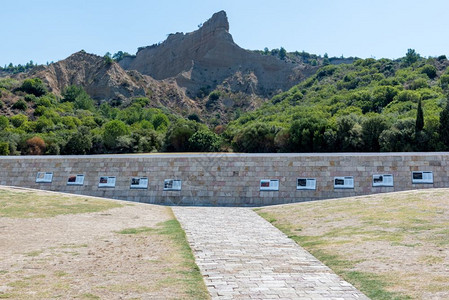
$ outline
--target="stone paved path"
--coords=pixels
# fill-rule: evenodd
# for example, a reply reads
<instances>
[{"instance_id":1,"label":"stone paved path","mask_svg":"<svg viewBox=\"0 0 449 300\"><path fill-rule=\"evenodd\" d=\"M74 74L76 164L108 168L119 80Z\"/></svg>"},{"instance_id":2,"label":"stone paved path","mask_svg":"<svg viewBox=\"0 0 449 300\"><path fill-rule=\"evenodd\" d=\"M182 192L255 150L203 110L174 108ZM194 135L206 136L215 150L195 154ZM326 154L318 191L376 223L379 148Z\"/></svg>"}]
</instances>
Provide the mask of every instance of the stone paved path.
<instances>
[{"instance_id":1,"label":"stone paved path","mask_svg":"<svg viewBox=\"0 0 449 300\"><path fill-rule=\"evenodd\" d=\"M369 299L350 284L338 277L331 270L269 223L260 217L253 210L246 208L199 207L173 207L173 211L184 229L195 256L198 265L204 277L208 289L213 299Z\"/></svg>"}]
</instances>

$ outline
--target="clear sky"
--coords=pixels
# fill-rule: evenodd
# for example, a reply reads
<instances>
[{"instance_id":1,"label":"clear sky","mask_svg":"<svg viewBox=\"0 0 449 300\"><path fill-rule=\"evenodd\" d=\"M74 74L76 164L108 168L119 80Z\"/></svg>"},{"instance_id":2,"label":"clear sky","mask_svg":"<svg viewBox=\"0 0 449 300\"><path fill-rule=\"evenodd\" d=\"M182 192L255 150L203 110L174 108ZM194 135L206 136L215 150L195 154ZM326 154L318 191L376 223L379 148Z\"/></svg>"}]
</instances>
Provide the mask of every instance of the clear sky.
<instances>
[{"instance_id":1,"label":"clear sky","mask_svg":"<svg viewBox=\"0 0 449 300\"><path fill-rule=\"evenodd\" d=\"M216 11L226 10L230 24L230 31L236 43L246 49L259 50L283 47L288 51L303 50L310 53L333 56L347 56L385 58L396 58L404 56L408 48L413 48L423 56L449 55L449 0L416 1L412 0L276 0L230 0L222 1L214 0L166 1L142 0L115 1L93 0L64 1L60 0L13 0L0 3L0 24L2 40L0 46L0 65L25 63L31 60L40 63L60 60L81 49L103 56L107 51L114 53L120 50L134 54L139 46L146 46L163 41L169 33L194 31Z\"/></svg>"}]
</instances>

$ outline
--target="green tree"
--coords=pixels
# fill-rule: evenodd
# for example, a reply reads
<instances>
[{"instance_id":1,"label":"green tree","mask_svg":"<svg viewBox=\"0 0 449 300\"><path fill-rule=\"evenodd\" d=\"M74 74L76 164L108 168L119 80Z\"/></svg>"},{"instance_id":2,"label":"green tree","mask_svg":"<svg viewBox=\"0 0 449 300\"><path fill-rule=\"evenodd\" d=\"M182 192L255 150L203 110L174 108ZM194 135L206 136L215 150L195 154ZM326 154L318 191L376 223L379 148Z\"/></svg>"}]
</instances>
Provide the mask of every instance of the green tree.
<instances>
[{"instance_id":1,"label":"green tree","mask_svg":"<svg viewBox=\"0 0 449 300\"><path fill-rule=\"evenodd\" d=\"M39 97L47 93L47 89L41 79L37 78L32 78L34 79L25 79L20 88L18 88L22 91L27 92L25 93L36 95L34 96Z\"/></svg>"},{"instance_id":2,"label":"green tree","mask_svg":"<svg viewBox=\"0 0 449 300\"><path fill-rule=\"evenodd\" d=\"M128 135L129 133L129 129L125 123L119 120L114 120L107 122L104 126L103 137L104 145L110 149L113 149L117 142L117 139L121 136Z\"/></svg>"},{"instance_id":3,"label":"green tree","mask_svg":"<svg viewBox=\"0 0 449 300\"><path fill-rule=\"evenodd\" d=\"M388 128L386 120L381 115L375 115L377 116L370 117L364 120L361 125L362 127L362 134L363 150L371 152L380 152L380 146L379 139L382 132Z\"/></svg>"},{"instance_id":4,"label":"green tree","mask_svg":"<svg viewBox=\"0 0 449 300\"><path fill-rule=\"evenodd\" d=\"M5 116L0 116L0 130L2 130L6 129L9 125L9 119Z\"/></svg>"},{"instance_id":5,"label":"green tree","mask_svg":"<svg viewBox=\"0 0 449 300\"><path fill-rule=\"evenodd\" d=\"M293 122L289 130L289 134L288 147L289 151L298 152L316 152L323 151L325 147L324 142L324 133L326 129L327 123L325 119L313 117L308 118L302 118Z\"/></svg>"},{"instance_id":6,"label":"green tree","mask_svg":"<svg viewBox=\"0 0 449 300\"><path fill-rule=\"evenodd\" d=\"M285 60L287 55L287 52L285 48L281 47L279 51L279 57L281 60Z\"/></svg>"},{"instance_id":7,"label":"green tree","mask_svg":"<svg viewBox=\"0 0 449 300\"><path fill-rule=\"evenodd\" d=\"M265 123L257 122L245 127L235 135L232 141L232 147L235 151L239 152L260 153L276 152L276 147L275 138L277 134L281 128L269 125Z\"/></svg>"},{"instance_id":8,"label":"green tree","mask_svg":"<svg viewBox=\"0 0 449 300\"><path fill-rule=\"evenodd\" d=\"M0 142L0 155L4 155L5 156L10 154L9 145L9 143L7 142Z\"/></svg>"},{"instance_id":9,"label":"green tree","mask_svg":"<svg viewBox=\"0 0 449 300\"><path fill-rule=\"evenodd\" d=\"M362 147L362 128L359 123L354 120L353 116L342 116L337 121L337 134L336 147L335 151L349 152L350 151L359 151Z\"/></svg>"},{"instance_id":10,"label":"green tree","mask_svg":"<svg viewBox=\"0 0 449 300\"><path fill-rule=\"evenodd\" d=\"M449 150L449 98L447 99L446 100L446 104L440 114L439 127L438 129L439 135L440 140L443 146L443 150Z\"/></svg>"},{"instance_id":11,"label":"green tree","mask_svg":"<svg viewBox=\"0 0 449 300\"><path fill-rule=\"evenodd\" d=\"M190 151L201 152L216 152L220 150L220 144L221 144L219 136L209 130L201 130L194 133L189 139L189 143Z\"/></svg>"},{"instance_id":12,"label":"green tree","mask_svg":"<svg viewBox=\"0 0 449 300\"><path fill-rule=\"evenodd\" d=\"M28 108L26 101L22 100L24 99L20 99L11 106L13 107L11 108L16 109L24 111Z\"/></svg>"},{"instance_id":13,"label":"green tree","mask_svg":"<svg viewBox=\"0 0 449 300\"><path fill-rule=\"evenodd\" d=\"M199 123L194 121L180 119L174 123L170 125L167 131L164 143L164 147L165 151L174 152L183 152L190 151L190 147L189 140L194 133L202 129L206 129L205 125Z\"/></svg>"},{"instance_id":14,"label":"green tree","mask_svg":"<svg viewBox=\"0 0 449 300\"><path fill-rule=\"evenodd\" d=\"M70 102L74 103L74 107L77 109L80 109L92 111L94 110L94 105L93 101L90 97L81 86L80 86L70 85L72 86L68 86L63 92L62 95L63 97L62 102Z\"/></svg>"},{"instance_id":15,"label":"green tree","mask_svg":"<svg viewBox=\"0 0 449 300\"><path fill-rule=\"evenodd\" d=\"M159 113L153 116L155 117L152 118L152 122L155 129L155 130L159 131L164 130L169 126L170 122L168 118L165 114L161 113Z\"/></svg>"},{"instance_id":16,"label":"green tree","mask_svg":"<svg viewBox=\"0 0 449 300\"><path fill-rule=\"evenodd\" d=\"M404 59L404 64L405 62L406 66L409 66L416 62L420 58L420 54L416 53L417 52L413 49L408 49L406 55Z\"/></svg>"},{"instance_id":17,"label":"green tree","mask_svg":"<svg viewBox=\"0 0 449 300\"><path fill-rule=\"evenodd\" d=\"M72 154L81 155L89 153L92 146L92 136L88 127L80 126L78 130L71 135L66 144L64 148L64 154Z\"/></svg>"}]
</instances>

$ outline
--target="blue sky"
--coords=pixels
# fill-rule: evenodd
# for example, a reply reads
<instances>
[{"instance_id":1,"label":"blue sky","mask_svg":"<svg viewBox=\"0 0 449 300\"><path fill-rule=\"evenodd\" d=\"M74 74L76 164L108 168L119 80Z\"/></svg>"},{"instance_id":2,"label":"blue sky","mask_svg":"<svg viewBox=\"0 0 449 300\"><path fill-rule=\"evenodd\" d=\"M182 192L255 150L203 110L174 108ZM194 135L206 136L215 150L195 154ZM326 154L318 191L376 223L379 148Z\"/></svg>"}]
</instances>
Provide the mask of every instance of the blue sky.
<instances>
[{"instance_id":1,"label":"blue sky","mask_svg":"<svg viewBox=\"0 0 449 300\"><path fill-rule=\"evenodd\" d=\"M230 31L236 43L245 49L285 48L289 51L304 51L315 54L327 53L331 56L345 56L398 58L404 56L408 48L413 48L423 56L449 55L449 20L447 16L449 1L438 0L418 1L392 0L364 1L342 0L253 1L235 0L220 1L208 0L173 1L133 0L124 1L82 0L77 1L45 0L15 0L0 4L0 26L2 34L2 42L0 48L0 65L25 63L31 60L40 63L60 60L81 49L91 53L103 55L107 52L115 53L120 50L134 54L138 47L149 45L163 41L169 33L194 31L216 11L226 10L230 24Z\"/></svg>"}]
</instances>

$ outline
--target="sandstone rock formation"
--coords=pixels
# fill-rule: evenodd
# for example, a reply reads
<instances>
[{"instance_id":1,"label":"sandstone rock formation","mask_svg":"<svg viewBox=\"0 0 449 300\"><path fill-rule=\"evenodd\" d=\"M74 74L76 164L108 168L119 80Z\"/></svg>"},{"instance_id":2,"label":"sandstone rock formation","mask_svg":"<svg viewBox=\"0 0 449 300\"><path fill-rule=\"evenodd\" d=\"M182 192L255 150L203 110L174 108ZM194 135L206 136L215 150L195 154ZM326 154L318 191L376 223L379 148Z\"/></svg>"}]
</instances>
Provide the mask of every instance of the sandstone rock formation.
<instances>
[{"instance_id":1,"label":"sandstone rock formation","mask_svg":"<svg viewBox=\"0 0 449 300\"><path fill-rule=\"evenodd\" d=\"M28 73L23 73L16 76L20 79L31 77L41 78L55 94L60 95L68 85L81 85L92 98L101 101L121 100L128 101L135 97L145 96L149 98L153 107L166 107L177 113L185 114L196 113L206 120L215 118L217 123L225 123L232 119L236 111L247 111L256 108L273 95L289 88L314 73L317 68L299 62L285 61L271 55L263 55L257 52L243 49L234 42L229 30L229 24L225 11L217 12L195 32L170 34L162 44L140 48L135 56L127 56L118 63L105 60L104 57L80 51L65 59L49 65L36 67ZM212 90L220 90L220 97L211 102L208 96Z\"/></svg>"},{"instance_id":2,"label":"sandstone rock formation","mask_svg":"<svg viewBox=\"0 0 449 300\"><path fill-rule=\"evenodd\" d=\"M41 78L49 87L51 91L60 94L64 88L70 85L74 85L83 86L87 93L94 99L121 99L136 96L145 96L145 91L143 87L138 85L132 77L115 62L107 63L104 58L93 54L89 54L83 51L79 51L64 60L34 69L28 76Z\"/></svg>"},{"instance_id":3,"label":"sandstone rock formation","mask_svg":"<svg viewBox=\"0 0 449 300\"><path fill-rule=\"evenodd\" d=\"M179 86L185 88L189 97L196 97L200 90L206 87L209 91L225 81L224 87L233 92L242 92L267 97L280 90L285 90L304 78L303 72L306 68L302 65L289 63L272 56L263 55L240 48L234 41L229 31L229 24L225 11L217 12L196 31L187 34L181 33L171 34L162 44L141 48L134 57L127 57L119 63L124 69L137 71L159 80L174 78Z\"/></svg>"}]
</instances>

